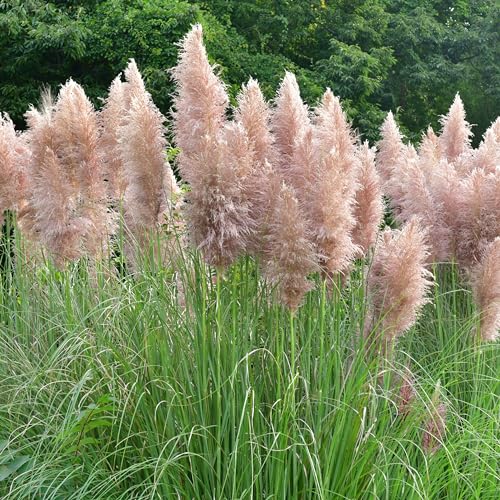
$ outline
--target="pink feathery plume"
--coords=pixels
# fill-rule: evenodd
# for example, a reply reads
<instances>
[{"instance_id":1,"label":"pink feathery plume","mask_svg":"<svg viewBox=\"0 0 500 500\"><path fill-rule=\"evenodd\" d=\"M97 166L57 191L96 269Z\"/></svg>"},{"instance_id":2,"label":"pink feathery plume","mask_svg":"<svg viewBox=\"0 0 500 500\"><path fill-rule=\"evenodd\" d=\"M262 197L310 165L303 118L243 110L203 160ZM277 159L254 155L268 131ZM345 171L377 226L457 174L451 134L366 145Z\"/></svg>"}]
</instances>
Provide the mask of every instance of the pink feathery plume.
<instances>
[{"instance_id":1,"label":"pink feathery plume","mask_svg":"<svg viewBox=\"0 0 500 500\"><path fill-rule=\"evenodd\" d=\"M207 262L219 268L227 267L244 251L255 230L255 217L252 213L253 204L250 192L253 180L254 166L253 158L254 148L241 121L226 124L225 113L228 101L224 85L215 73L208 60L202 37L201 25L195 25L182 41L178 64L172 73L177 84L177 95L175 99L174 128L177 144L181 149L178 159L181 175L190 185L187 201L186 213L191 239L194 245L200 248Z\"/></svg>"},{"instance_id":2,"label":"pink feathery plume","mask_svg":"<svg viewBox=\"0 0 500 500\"><path fill-rule=\"evenodd\" d=\"M139 94L145 94L149 95L146 90L145 84L141 74L135 61L132 57L128 63L124 71L125 83L123 87L124 107L125 110L129 110L131 106L133 97Z\"/></svg>"},{"instance_id":3,"label":"pink feathery plume","mask_svg":"<svg viewBox=\"0 0 500 500\"><path fill-rule=\"evenodd\" d=\"M429 261L441 262L448 261L452 254L452 244L453 238L451 232L455 229L446 225L446 219L443 208L443 204L436 199L422 167L420 161L409 161L405 168L405 191L402 199L400 203L400 211L397 215L397 219L403 223L409 221L414 217L417 217L428 232L430 250Z\"/></svg>"},{"instance_id":4,"label":"pink feathery plume","mask_svg":"<svg viewBox=\"0 0 500 500\"><path fill-rule=\"evenodd\" d=\"M321 100L314 113L314 133L316 145L320 157L330 154L333 149L345 152L349 152L354 155L355 143L356 139L341 105L339 98L335 96L329 87L323 95Z\"/></svg>"},{"instance_id":5,"label":"pink feathery plume","mask_svg":"<svg viewBox=\"0 0 500 500\"><path fill-rule=\"evenodd\" d=\"M479 168L489 173L496 173L500 167L500 117L498 117L492 125L488 128L483 136L483 140L474 154L473 159L473 163L474 167Z\"/></svg>"},{"instance_id":6,"label":"pink feathery plume","mask_svg":"<svg viewBox=\"0 0 500 500\"><path fill-rule=\"evenodd\" d=\"M27 164L29 161L29 150L22 136L16 133L14 125L12 121L7 114L3 115L0 112L0 226L3 222L3 214L5 210L13 210L17 211L23 208L26 202L27 190Z\"/></svg>"},{"instance_id":7,"label":"pink feathery plume","mask_svg":"<svg viewBox=\"0 0 500 500\"><path fill-rule=\"evenodd\" d=\"M265 100L257 81L251 78L246 85L243 85L242 90L237 97L238 106L235 110L235 121L243 126L252 147L255 160L258 165L263 166L266 161L273 162L274 151L273 150L273 138L270 129L270 123L271 113L268 105Z\"/></svg>"},{"instance_id":8,"label":"pink feathery plume","mask_svg":"<svg viewBox=\"0 0 500 500\"><path fill-rule=\"evenodd\" d=\"M268 170L275 160L275 155L273 139L270 129L270 122L271 112L257 81L251 78L247 85L243 85L241 92L237 97L238 105L234 113L235 123L241 126L245 133L248 140L248 147L236 147L235 151L243 152L243 165L251 156L252 164L245 167L248 181L245 181L243 186L246 191L246 198L250 205L250 216L256 226L253 235L248 240L247 250L254 255L262 254L262 247L266 232L268 215L267 208L269 204L266 195L269 187ZM239 143L244 136L240 134L233 135L235 138L240 137Z\"/></svg>"},{"instance_id":9,"label":"pink feathery plume","mask_svg":"<svg viewBox=\"0 0 500 500\"><path fill-rule=\"evenodd\" d=\"M356 176L351 167L351 159L343 156L342 152L334 150L321 161L312 191L314 199L309 201L306 206L308 218L310 225L310 233L316 249L324 276L332 277L348 269L358 250L352 240L351 235L356 223L354 216L354 197L357 187Z\"/></svg>"},{"instance_id":10,"label":"pink feathery plume","mask_svg":"<svg viewBox=\"0 0 500 500\"><path fill-rule=\"evenodd\" d=\"M365 256L376 241L378 230L383 218L384 210L380 181L375 165L375 150L369 146L367 141L358 148L357 153L360 163L357 179L358 185L355 195L354 216L356 223L352 233L352 241L359 249L359 256Z\"/></svg>"},{"instance_id":11,"label":"pink feathery plume","mask_svg":"<svg viewBox=\"0 0 500 500\"><path fill-rule=\"evenodd\" d=\"M428 256L428 250L425 241L427 235L415 218L407 224L400 230L384 230L375 249L374 257L367 276L367 287L370 304L370 308L365 326L365 336L371 334L376 329L376 338L372 339L383 352L389 351L396 339L414 325L416 321L421 308L427 302L426 295L431 283L430 278L431 274L425 267Z\"/></svg>"},{"instance_id":12,"label":"pink feathery plume","mask_svg":"<svg viewBox=\"0 0 500 500\"><path fill-rule=\"evenodd\" d=\"M295 189L296 194L301 202L307 204L308 200L313 200L315 195L314 190L315 182L318 172L320 157L315 141L314 134L314 130L312 125L308 125L304 127L303 131L295 143L292 157L290 163L293 167L287 169L286 179L287 183Z\"/></svg>"},{"instance_id":13,"label":"pink feathery plume","mask_svg":"<svg viewBox=\"0 0 500 500\"><path fill-rule=\"evenodd\" d=\"M47 248L54 259L56 265L61 266L68 261L76 259L81 256L81 234L83 229L79 220L74 218L77 208L77 199L74 186L68 182L65 171L61 162L55 153L56 145L56 131L54 125L54 105L49 93L43 95L41 111L32 108L25 114L28 127L27 134L27 142L31 151L31 156L28 170L30 181L29 206L20 221L21 230L33 241L37 241Z\"/></svg>"},{"instance_id":14,"label":"pink feathery plume","mask_svg":"<svg viewBox=\"0 0 500 500\"><path fill-rule=\"evenodd\" d=\"M119 147L127 186L124 199L124 214L127 227L139 242L143 242L143 237L147 232L155 229L164 222L164 217L171 207L171 201L177 187L166 158L166 149L167 143L165 137L164 118L146 91L136 93L132 98L129 111L124 121L124 125L119 128Z\"/></svg>"},{"instance_id":15,"label":"pink feathery plume","mask_svg":"<svg viewBox=\"0 0 500 500\"><path fill-rule=\"evenodd\" d=\"M404 149L403 137L396 123L392 112L389 111L380 129L381 139L377 144L378 152L376 159L376 163L383 185L389 181L395 175L397 175L398 166L400 165Z\"/></svg>"},{"instance_id":16,"label":"pink feathery plume","mask_svg":"<svg viewBox=\"0 0 500 500\"><path fill-rule=\"evenodd\" d=\"M105 177L108 183L108 194L111 200L118 200L122 199L125 192L126 185L119 145L119 129L124 123L128 110L126 106L126 94L125 89L127 84L121 80L121 74L112 81L109 92L104 105L98 116L101 133L99 139L99 148L102 153L104 165L104 171Z\"/></svg>"},{"instance_id":17,"label":"pink feathery plume","mask_svg":"<svg viewBox=\"0 0 500 500\"><path fill-rule=\"evenodd\" d=\"M41 241L43 233L41 229L43 225L37 217L35 206L37 201L33 196L33 192L35 184L41 165L43 165L48 148L53 152L55 147L53 120L52 121L54 107L52 95L48 92L42 92L40 111L31 106L25 114L27 126L27 130L24 134L24 139L29 151L29 160L26 171L27 175L28 183L27 201L18 218L18 223L21 230L30 242L34 242ZM47 203L48 199L45 195L42 199L38 200L42 203Z\"/></svg>"},{"instance_id":18,"label":"pink feathery plume","mask_svg":"<svg viewBox=\"0 0 500 500\"><path fill-rule=\"evenodd\" d=\"M310 230L324 275L331 277L348 269L358 250L353 243L351 236L356 223L354 214L355 194L358 186L356 182L359 164L354 143L354 136L342 110L338 99L334 97L330 90L327 89L319 106L315 111L315 119L313 125L313 144L315 151L317 165L313 166L315 170L313 181L306 204L307 215L311 225Z\"/></svg>"},{"instance_id":19,"label":"pink feathery plume","mask_svg":"<svg viewBox=\"0 0 500 500\"><path fill-rule=\"evenodd\" d=\"M249 167L252 159L246 134L241 125L232 123L226 126L222 137L215 139L208 134L204 136L205 143L200 144L198 155L183 161L192 161L199 170L198 178L192 180L186 210L187 219L190 225L189 230L193 244L202 251L206 261L220 269L227 267L243 252L254 229L254 221L251 215L251 203L248 197L247 181ZM239 158L243 161L239 164L235 160Z\"/></svg>"},{"instance_id":20,"label":"pink feathery plume","mask_svg":"<svg viewBox=\"0 0 500 500\"><path fill-rule=\"evenodd\" d=\"M63 167L66 180L69 184L77 200L75 218L80 218L77 225L82 229L81 240L86 252L93 257L101 256L107 251L108 237L113 229L113 224L108 210L105 177L102 159L98 147L99 130L96 111L80 85L70 79L61 89L56 103L53 119L55 147L54 151Z\"/></svg>"},{"instance_id":21,"label":"pink feathery plume","mask_svg":"<svg viewBox=\"0 0 500 500\"><path fill-rule=\"evenodd\" d=\"M177 88L174 104L175 109L173 113L176 144L181 150L178 158L180 171L183 179L190 183L199 175L197 161L183 161L184 157L195 157L206 145L206 135L210 137L209 141L214 141L221 132L226 120L225 116L228 103L228 97L223 83L214 71L214 67L210 65L203 41L202 25L196 24L181 42L178 63L172 72Z\"/></svg>"},{"instance_id":22,"label":"pink feathery plume","mask_svg":"<svg viewBox=\"0 0 500 500\"><path fill-rule=\"evenodd\" d=\"M75 260L82 255L82 236L88 228L81 217L74 217L73 213L77 212L77 200L74 195L74 190L63 174L64 167L52 149L47 146L41 163L37 164L33 177L32 197L31 204L35 213L36 221L35 225L39 240L49 251L58 267L62 266L69 261ZM50 198L46 194L50 192Z\"/></svg>"},{"instance_id":23,"label":"pink feathery plume","mask_svg":"<svg viewBox=\"0 0 500 500\"><path fill-rule=\"evenodd\" d=\"M418 154L420 158L433 163L439 162L440 158L439 145L439 140L432 127L428 125L427 131L423 134L421 142L418 150Z\"/></svg>"},{"instance_id":24,"label":"pink feathery plume","mask_svg":"<svg viewBox=\"0 0 500 500\"><path fill-rule=\"evenodd\" d=\"M463 199L463 189L460 177L453 164L442 158L434 170L433 175L428 175L426 182L428 187L428 191L431 195L434 201L434 206L439 211L436 215L443 232L443 236L439 245L442 249L434 255L439 261L444 261L452 257L456 256L457 244L457 234L462 223L460 215L462 211Z\"/></svg>"},{"instance_id":25,"label":"pink feathery plume","mask_svg":"<svg viewBox=\"0 0 500 500\"><path fill-rule=\"evenodd\" d=\"M300 209L300 205L292 189L283 182L275 196L275 202L266 244L266 252L264 266L265 275L272 283L278 285L279 301L293 311L297 309L301 303L305 294L314 287L312 283L307 276L317 270L315 254L307 233L307 224Z\"/></svg>"},{"instance_id":26,"label":"pink feathery plume","mask_svg":"<svg viewBox=\"0 0 500 500\"><path fill-rule=\"evenodd\" d=\"M480 260L482 253L489 243L500 236L500 176L475 168L459 185L461 202L459 208L457 229L456 258L463 267L470 269Z\"/></svg>"},{"instance_id":27,"label":"pink feathery plume","mask_svg":"<svg viewBox=\"0 0 500 500\"><path fill-rule=\"evenodd\" d=\"M411 163L417 160L418 155L415 149L412 145L405 145L402 141L402 136L391 112L389 112L381 128L381 139L378 143L378 153L376 157L376 164L382 183L382 189L384 194L389 197L391 207L396 216L399 214L406 190L406 185L405 181L408 175L407 168Z\"/></svg>"},{"instance_id":28,"label":"pink feathery plume","mask_svg":"<svg viewBox=\"0 0 500 500\"><path fill-rule=\"evenodd\" d=\"M480 334L483 341L494 341L499 337L500 333L500 237L498 237L488 245L483 253L481 261L473 272L473 290L475 299L480 315Z\"/></svg>"},{"instance_id":29,"label":"pink feathery plume","mask_svg":"<svg viewBox=\"0 0 500 500\"><path fill-rule=\"evenodd\" d=\"M293 73L287 72L279 87L275 101L275 108L272 117L272 129L275 139L275 144L278 156L277 163L284 173L292 168L291 160L295 144L307 128L310 123L308 109L301 99L299 86Z\"/></svg>"},{"instance_id":30,"label":"pink feathery plume","mask_svg":"<svg viewBox=\"0 0 500 500\"><path fill-rule=\"evenodd\" d=\"M472 133L470 124L466 120L464 106L459 94L457 93L453 103L450 108L448 114L441 118L442 130L439 140L439 144L441 152L444 158L451 162L457 160L459 156L469 152Z\"/></svg>"}]
</instances>

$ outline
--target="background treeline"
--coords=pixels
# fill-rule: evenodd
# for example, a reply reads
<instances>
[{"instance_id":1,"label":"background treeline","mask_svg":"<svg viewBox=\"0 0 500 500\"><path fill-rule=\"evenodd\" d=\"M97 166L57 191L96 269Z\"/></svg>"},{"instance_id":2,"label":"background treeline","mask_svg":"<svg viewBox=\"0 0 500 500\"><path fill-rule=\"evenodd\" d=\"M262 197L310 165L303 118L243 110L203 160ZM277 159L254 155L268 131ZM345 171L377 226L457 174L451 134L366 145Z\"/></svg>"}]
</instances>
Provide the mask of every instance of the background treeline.
<instances>
[{"instance_id":1,"label":"background treeline","mask_svg":"<svg viewBox=\"0 0 500 500\"><path fill-rule=\"evenodd\" d=\"M404 134L415 140L429 123L436 128L439 115L445 113L457 90L465 102L477 141L498 113L500 102L499 54L500 4L494 0L193 0L0 0L0 109L7 111L19 127L24 128L23 114L30 103L37 103L43 85L56 87L70 76L84 85L88 94L98 104L113 77L134 57L159 108L165 113L170 109L173 83L167 70L175 64L178 49L175 44L195 21L203 23L208 52L220 66L224 80L229 84L230 97L234 98L242 82L253 76L258 79L267 97L271 98L286 69L296 72L306 103L315 104L327 85L340 97L348 114L364 137L375 141L386 110L394 109Z\"/></svg>"}]
</instances>

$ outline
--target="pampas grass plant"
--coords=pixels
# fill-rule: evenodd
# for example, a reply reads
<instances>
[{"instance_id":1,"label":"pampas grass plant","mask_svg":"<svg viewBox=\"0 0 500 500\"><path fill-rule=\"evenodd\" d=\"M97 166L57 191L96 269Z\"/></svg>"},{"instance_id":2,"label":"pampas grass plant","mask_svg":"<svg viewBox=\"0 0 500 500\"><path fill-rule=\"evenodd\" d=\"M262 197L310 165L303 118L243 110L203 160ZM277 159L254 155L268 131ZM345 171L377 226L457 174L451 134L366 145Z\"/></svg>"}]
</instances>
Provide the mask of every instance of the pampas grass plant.
<instances>
[{"instance_id":1,"label":"pampas grass plant","mask_svg":"<svg viewBox=\"0 0 500 500\"><path fill-rule=\"evenodd\" d=\"M54 103L46 93L39 108L26 112L28 132L18 135L8 117L0 118L0 209L10 211L2 241L5 250L0 283L0 493L1 499L300 498L492 499L498 497L498 379L499 275L498 150L500 130L498 119L485 134L479 148L473 150L463 105L457 96L438 136L428 128L418 148L405 143L392 114L385 119L378 154L353 131L338 99L329 89L310 114L293 73L286 73L273 104L267 104L255 79L243 86L231 114L225 85L208 59L201 26L196 24L180 43L179 60L172 73L177 86L172 127L180 187L168 163L165 119L155 106L134 60L112 84L102 110L97 114L80 85L69 80ZM395 228L379 230L383 215L382 193L391 198Z\"/></svg>"}]
</instances>

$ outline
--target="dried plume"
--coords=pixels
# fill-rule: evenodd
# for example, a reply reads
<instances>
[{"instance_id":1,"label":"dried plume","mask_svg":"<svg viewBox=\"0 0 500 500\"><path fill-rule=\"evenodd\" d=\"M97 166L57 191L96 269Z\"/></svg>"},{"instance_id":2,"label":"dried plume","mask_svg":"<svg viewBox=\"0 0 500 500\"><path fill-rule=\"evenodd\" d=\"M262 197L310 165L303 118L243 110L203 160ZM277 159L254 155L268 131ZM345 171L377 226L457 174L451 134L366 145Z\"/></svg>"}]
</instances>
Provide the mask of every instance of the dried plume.
<instances>
[{"instance_id":1,"label":"dried plume","mask_svg":"<svg viewBox=\"0 0 500 500\"><path fill-rule=\"evenodd\" d=\"M42 95L41 109L30 108L25 115L28 127L27 134L27 141L31 151L29 167L30 189L28 205L21 218L20 224L21 228L31 241L37 241L47 248L58 266L62 266L65 262L78 258L81 254L81 236L84 229L80 219L76 218L77 208L77 198L74 185L68 182L63 166L56 153L56 131L54 125L54 105L51 95L47 92ZM50 197L46 193L51 193Z\"/></svg>"},{"instance_id":2,"label":"dried plume","mask_svg":"<svg viewBox=\"0 0 500 500\"><path fill-rule=\"evenodd\" d=\"M249 214L255 226L255 230L249 239L247 249L250 253L257 255L261 253L267 226L269 200L266 198L269 187L269 175L274 175L269 172L270 165L275 162L275 155L273 139L270 129L271 112L257 81L251 78L247 84L243 86L237 98L238 105L234 113L235 123L242 127L248 140L248 148L236 147L235 151L245 152L243 159L243 164L251 158L252 164L245 167L245 176L248 176L244 184L246 191L246 198L250 205ZM243 137L241 133L233 137Z\"/></svg>"},{"instance_id":3,"label":"dried plume","mask_svg":"<svg viewBox=\"0 0 500 500\"><path fill-rule=\"evenodd\" d=\"M380 129L381 139L377 144L378 150L376 161L377 168L383 184L387 183L397 172L398 166L401 162L404 150L403 137L396 123L392 112L389 111Z\"/></svg>"},{"instance_id":4,"label":"dried plume","mask_svg":"<svg viewBox=\"0 0 500 500\"><path fill-rule=\"evenodd\" d=\"M400 230L384 230L376 247L374 257L367 276L367 285L370 304L369 316L366 322L365 335L369 334L375 329L377 333L374 340L383 351L389 350L395 340L410 328L415 323L421 308L427 301L426 294L431 283L430 278L431 274L425 267L428 255L428 250L425 243L426 235L418 221L414 219L407 224Z\"/></svg>"},{"instance_id":5,"label":"dried plume","mask_svg":"<svg viewBox=\"0 0 500 500\"><path fill-rule=\"evenodd\" d=\"M481 259L482 253L489 243L500 236L500 174L487 173L479 169L474 169L467 177L460 182L459 189L459 194L461 202L459 208L459 222L456 232L456 258L463 267L470 269Z\"/></svg>"},{"instance_id":6,"label":"dried plume","mask_svg":"<svg viewBox=\"0 0 500 500\"><path fill-rule=\"evenodd\" d=\"M423 134L421 143L418 150L418 154L421 159L426 160L430 164L436 164L440 159L439 144L439 140L432 127L428 125L427 131Z\"/></svg>"},{"instance_id":7,"label":"dried plume","mask_svg":"<svg viewBox=\"0 0 500 500\"><path fill-rule=\"evenodd\" d=\"M499 338L500 332L500 237L497 237L485 250L481 261L475 270L473 277L473 291L478 310L480 311L480 334L483 341L493 341Z\"/></svg>"},{"instance_id":8,"label":"dried plume","mask_svg":"<svg viewBox=\"0 0 500 500\"><path fill-rule=\"evenodd\" d=\"M247 135L252 148L255 161L259 166L263 166L266 161L272 163L274 155L273 146L273 138L270 129L271 112L268 105L265 100L257 81L251 78L247 84L242 86L242 90L237 97L237 101L238 105L235 111L235 121L241 124Z\"/></svg>"},{"instance_id":9,"label":"dried plume","mask_svg":"<svg viewBox=\"0 0 500 500\"><path fill-rule=\"evenodd\" d=\"M314 115L314 126L316 147L318 148L318 154L323 157L329 154L334 150L354 154L354 145L356 139L341 105L339 98L334 95L331 89L327 88L318 106L316 107Z\"/></svg>"},{"instance_id":10,"label":"dried plume","mask_svg":"<svg viewBox=\"0 0 500 500\"><path fill-rule=\"evenodd\" d=\"M226 127L224 136L216 139L206 135L198 153L194 159L199 169L199 178L192 181L186 211L187 218L190 224L190 236L195 246L201 249L207 262L219 268L227 267L244 251L254 229L254 223L251 214L252 205L248 195L247 183L249 176L245 170L251 163L246 134L239 124L231 124ZM235 160L242 159L241 165Z\"/></svg>"},{"instance_id":11,"label":"dried plume","mask_svg":"<svg viewBox=\"0 0 500 500\"><path fill-rule=\"evenodd\" d=\"M356 223L352 233L352 238L353 242L359 249L359 255L364 256L368 253L369 249L375 244L379 227L383 219L384 207L379 177L375 165L375 150L369 146L367 141L359 147L357 154L360 162L357 179L358 185L355 196L354 216Z\"/></svg>"},{"instance_id":12,"label":"dried plume","mask_svg":"<svg viewBox=\"0 0 500 500\"><path fill-rule=\"evenodd\" d=\"M125 80L125 84L123 88L124 92L124 109L129 110L131 107L133 98L138 95L143 94L149 95L146 90L145 84L141 74L135 61L132 57L128 63L124 71Z\"/></svg>"},{"instance_id":13,"label":"dried plume","mask_svg":"<svg viewBox=\"0 0 500 500\"><path fill-rule=\"evenodd\" d=\"M313 288L313 284L307 279L308 275L317 270L315 255L307 233L307 224L301 211L299 203L292 188L288 186L283 182L280 187L279 191L275 193L276 199L271 220L271 225L266 244L265 274L270 281L278 286L280 302L293 311L299 307L305 294Z\"/></svg>"},{"instance_id":14,"label":"dried plume","mask_svg":"<svg viewBox=\"0 0 500 500\"><path fill-rule=\"evenodd\" d=\"M171 170L166 159L166 140L164 134L164 117L156 107L147 92L139 92L132 98L130 109L123 126L119 130L119 146L127 185L124 202L125 219L127 227L140 243L146 233L155 229L164 221L164 216L172 208L170 203L177 186L173 185Z\"/></svg>"},{"instance_id":15,"label":"dried plume","mask_svg":"<svg viewBox=\"0 0 500 500\"><path fill-rule=\"evenodd\" d=\"M307 125L301 135L295 143L292 157L290 163L292 167L287 169L286 178L287 183L294 188L300 201L307 204L309 200L313 199L314 195L315 184L318 173L320 157L317 150L314 138L314 129L312 125Z\"/></svg>"}]
</instances>

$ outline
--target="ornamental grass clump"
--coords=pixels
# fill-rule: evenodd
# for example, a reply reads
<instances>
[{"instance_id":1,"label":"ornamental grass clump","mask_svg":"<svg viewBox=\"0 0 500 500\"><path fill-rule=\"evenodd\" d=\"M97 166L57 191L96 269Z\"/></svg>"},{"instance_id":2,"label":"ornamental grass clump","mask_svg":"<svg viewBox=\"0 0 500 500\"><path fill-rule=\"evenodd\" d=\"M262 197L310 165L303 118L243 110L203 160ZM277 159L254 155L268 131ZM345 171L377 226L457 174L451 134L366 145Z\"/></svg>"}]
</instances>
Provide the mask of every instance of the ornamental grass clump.
<instances>
[{"instance_id":1,"label":"ornamental grass clump","mask_svg":"<svg viewBox=\"0 0 500 500\"><path fill-rule=\"evenodd\" d=\"M500 235L500 119L496 120L484 134L483 140L477 149L471 147L471 126L466 120L464 106L458 93L448 113L441 121L443 127L439 136L430 127L423 137L417 153L411 145L405 146L391 113L387 118L381 130L382 139L379 143L377 165L382 177L386 179L383 184L384 192L391 200L397 221L404 223L417 216L429 232L430 260L437 263L456 261L465 276L470 277L481 275L482 261L488 253L487 249ZM489 275L493 276L500 265L499 261L488 263ZM498 333L491 333L491 328L487 326L483 339L495 337ZM482 294L475 294L478 298L477 308L481 311L483 307L479 298Z\"/></svg>"}]
</instances>

